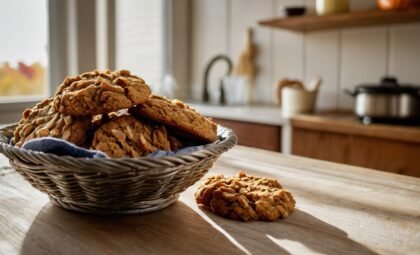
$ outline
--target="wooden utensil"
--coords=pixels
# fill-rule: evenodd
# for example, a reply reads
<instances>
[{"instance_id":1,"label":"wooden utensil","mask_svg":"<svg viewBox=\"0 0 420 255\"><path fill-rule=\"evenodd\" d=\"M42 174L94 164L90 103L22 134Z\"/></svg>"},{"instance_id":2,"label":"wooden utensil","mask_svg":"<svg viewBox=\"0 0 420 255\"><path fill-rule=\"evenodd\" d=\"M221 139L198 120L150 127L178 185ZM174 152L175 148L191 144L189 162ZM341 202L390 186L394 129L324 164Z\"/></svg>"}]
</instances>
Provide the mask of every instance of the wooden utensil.
<instances>
[{"instance_id":1,"label":"wooden utensil","mask_svg":"<svg viewBox=\"0 0 420 255\"><path fill-rule=\"evenodd\" d=\"M255 79L256 72L256 68L254 64L254 60L256 55L256 47L253 41L253 32L250 27L247 31L245 47L243 51L240 54L238 60L237 65L235 65L233 74L240 76L246 76L249 81L249 101L251 101L252 92L251 94L252 89Z\"/></svg>"},{"instance_id":2,"label":"wooden utensil","mask_svg":"<svg viewBox=\"0 0 420 255\"><path fill-rule=\"evenodd\" d=\"M256 53L256 47L254 43L252 42L253 38L253 32L251 28L250 27L247 31L246 41L246 45L244 49L239 56L237 64L234 68L234 74L237 75L243 75L248 77L250 81L253 81L255 77L256 71L256 69L254 65L254 60Z\"/></svg>"}]
</instances>

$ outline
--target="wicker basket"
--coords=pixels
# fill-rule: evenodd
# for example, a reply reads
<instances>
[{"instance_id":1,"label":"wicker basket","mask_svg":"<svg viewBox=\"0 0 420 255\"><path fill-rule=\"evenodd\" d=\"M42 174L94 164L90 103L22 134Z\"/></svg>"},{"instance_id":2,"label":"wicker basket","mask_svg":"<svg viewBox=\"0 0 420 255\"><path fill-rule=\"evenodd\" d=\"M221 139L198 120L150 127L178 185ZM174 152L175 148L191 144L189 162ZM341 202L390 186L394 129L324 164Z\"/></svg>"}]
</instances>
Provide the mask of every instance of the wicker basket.
<instances>
[{"instance_id":1,"label":"wicker basket","mask_svg":"<svg viewBox=\"0 0 420 255\"><path fill-rule=\"evenodd\" d=\"M66 209L97 214L136 214L150 212L164 208L176 201L180 193L200 179L211 167L213 163L221 154L234 146L237 141L235 134L229 129L218 126L218 141L204 149L188 154L177 156L170 156L158 158L122 158L118 159L88 158L76 158L69 156L60 156L21 149L8 144L17 125L10 125L0 129L0 152L9 158L11 166L37 189L47 194L53 203Z\"/></svg>"}]
</instances>

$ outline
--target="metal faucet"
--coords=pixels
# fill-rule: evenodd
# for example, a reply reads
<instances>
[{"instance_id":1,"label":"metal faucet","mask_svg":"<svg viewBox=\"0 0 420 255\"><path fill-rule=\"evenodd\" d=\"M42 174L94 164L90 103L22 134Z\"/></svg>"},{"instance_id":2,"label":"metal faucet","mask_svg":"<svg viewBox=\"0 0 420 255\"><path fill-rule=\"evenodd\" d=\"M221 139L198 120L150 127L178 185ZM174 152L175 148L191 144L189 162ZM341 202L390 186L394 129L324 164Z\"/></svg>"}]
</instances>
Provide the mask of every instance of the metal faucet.
<instances>
[{"instance_id":1,"label":"metal faucet","mask_svg":"<svg viewBox=\"0 0 420 255\"><path fill-rule=\"evenodd\" d=\"M210 96L208 90L208 78L210 71L211 67L218 61L220 60L224 60L226 61L228 65L228 69L226 75L230 75L232 71L233 67L233 66L232 62L228 56L220 54L221 55L217 55L210 60L206 67L204 75L204 79L203 98L202 96L203 102L209 102ZM221 103L224 103L224 91L222 83L220 86L221 94Z\"/></svg>"}]
</instances>

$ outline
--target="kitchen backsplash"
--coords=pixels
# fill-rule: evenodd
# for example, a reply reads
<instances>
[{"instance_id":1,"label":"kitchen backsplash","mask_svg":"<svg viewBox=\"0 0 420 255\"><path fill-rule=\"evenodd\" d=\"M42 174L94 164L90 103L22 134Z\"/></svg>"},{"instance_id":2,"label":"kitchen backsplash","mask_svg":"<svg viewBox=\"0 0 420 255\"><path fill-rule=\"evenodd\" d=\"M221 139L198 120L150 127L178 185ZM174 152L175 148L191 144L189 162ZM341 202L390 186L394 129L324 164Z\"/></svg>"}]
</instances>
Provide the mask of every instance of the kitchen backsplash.
<instances>
[{"instance_id":1,"label":"kitchen backsplash","mask_svg":"<svg viewBox=\"0 0 420 255\"><path fill-rule=\"evenodd\" d=\"M420 24L416 23L400 25L376 26L361 28L338 29L318 32L300 33L257 26L258 21L282 15L282 6L305 4L313 11L314 0L193 0L192 5L191 65L190 82L192 84L191 91L194 98L199 99L201 95L204 68L209 59L215 55L221 53L227 54L235 62L244 46L246 30L249 26L254 29L255 41L258 47L256 62L258 70L254 92L255 101L267 103L273 102L272 86L275 82L283 78L293 78L308 81L313 77L320 76L324 81L318 100L318 109L342 108L350 108L353 100L342 92L346 88L350 88L362 83L377 83L382 76L387 75L397 76L401 83L420 84ZM375 8L376 1L365 0L351 1L351 10L358 10ZM225 72L226 67L221 64L212 71L210 79L212 83L211 87L215 86L219 79Z\"/></svg>"}]
</instances>

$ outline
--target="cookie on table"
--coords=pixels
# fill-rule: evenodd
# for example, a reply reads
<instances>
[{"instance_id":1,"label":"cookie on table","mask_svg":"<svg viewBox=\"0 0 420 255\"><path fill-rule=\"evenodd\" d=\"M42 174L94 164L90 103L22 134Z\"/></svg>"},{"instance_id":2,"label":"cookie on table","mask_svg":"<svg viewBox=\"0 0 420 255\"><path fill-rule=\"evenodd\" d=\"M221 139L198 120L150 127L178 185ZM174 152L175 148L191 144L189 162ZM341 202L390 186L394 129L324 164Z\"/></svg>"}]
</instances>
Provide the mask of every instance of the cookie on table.
<instances>
[{"instance_id":1,"label":"cookie on table","mask_svg":"<svg viewBox=\"0 0 420 255\"><path fill-rule=\"evenodd\" d=\"M159 125L154 125L141 121L130 115L124 115L113 118L108 122L100 126L94 134L92 145L92 149L99 150L105 153L110 157L114 158L125 157L139 157L147 155L157 150L171 151L171 146L165 126Z\"/></svg>"},{"instance_id":2,"label":"cookie on table","mask_svg":"<svg viewBox=\"0 0 420 255\"><path fill-rule=\"evenodd\" d=\"M219 215L236 220L248 221L255 220L259 220L274 221L280 218L287 218L294 209L296 203L291 193L283 188L277 180L252 176L247 176L244 172L239 172L236 177L225 177L220 175L209 178L204 184L200 186L195 195L197 204L205 206L206 208Z\"/></svg>"},{"instance_id":3,"label":"cookie on table","mask_svg":"<svg viewBox=\"0 0 420 255\"><path fill-rule=\"evenodd\" d=\"M53 105L53 97L42 101L37 104L31 109L26 109L23 113L22 118L14 132L14 139L15 145L20 147L25 142L32 139L37 138L50 136L52 137L61 138L80 146L84 145L88 129L90 128L92 116L76 116L64 115L56 111Z\"/></svg>"},{"instance_id":4,"label":"cookie on table","mask_svg":"<svg viewBox=\"0 0 420 255\"><path fill-rule=\"evenodd\" d=\"M210 119L203 116L179 100L169 100L163 97L152 95L145 103L137 105L136 107L130 110L131 113L141 118L146 118L158 123L164 124L165 126L169 127L179 135L196 140L207 142L213 142L217 140L217 125Z\"/></svg>"},{"instance_id":5,"label":"cookie on table","mask_svg":"<svg viewBox=\"0 0 420 255\"><path fill-rule=\"evenodd\" d=\"M72 77L67 77L64 81L58 88L56 92L56 98L54 101L54 105L57 111L64 114L71 115L93 115L107 113L119 110L125 108L129 108L137 104L141 104L147 100L151 93L149 86L140 77L133 75L128 70L112 71L106 70L102 72L95 70L95 71L84 73L80 75Z\"/></svg>"}]
</instances>

